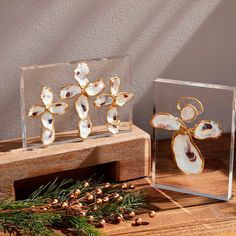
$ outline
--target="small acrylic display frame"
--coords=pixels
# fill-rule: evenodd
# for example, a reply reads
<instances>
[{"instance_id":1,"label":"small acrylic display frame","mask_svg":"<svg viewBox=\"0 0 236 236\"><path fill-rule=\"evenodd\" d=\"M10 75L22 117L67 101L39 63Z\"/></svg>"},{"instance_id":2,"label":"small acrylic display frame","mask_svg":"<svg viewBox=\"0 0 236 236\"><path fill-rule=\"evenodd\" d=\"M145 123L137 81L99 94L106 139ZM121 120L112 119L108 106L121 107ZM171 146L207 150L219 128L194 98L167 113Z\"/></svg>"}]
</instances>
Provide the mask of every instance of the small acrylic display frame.
<instances>
[{"instance_id":1,"label":"small acrylic display frame","mask_svg":"<svg viewBox=\"0 0 236 236\"><path fill-rule=\"evenodd\" d=\"M223 133L221 137L217 139L213 139L197 140L193 138L194 142L202 154L205 160L204 170L198 174L187 174L183 172L178 168L173 156L171 148L171 141L173 137L174 131L159 129L155 129L155 155L152 162L152 183L154 187L169 190L211 198L226 201L230 199L232 194L232 187L234 152L235 128L235 110L236 88L228 86L192 82L159 78L154 80L155 92L155 113L164 112L169 113L176 117L181 117L176 105L177 100L181 97L194 97L201 101L204 107L204 112L198 116L196 120L187 124L190 129L198 122L202 120L213 120L217 122L221 125Z\"/></svg>"},{"instance_id":2,"label":"small acrylic display frame","mask_svg":"<svg viewBox=\"0 0 236 236\"><path fill-rule=\"evenodd\" d=\"M53 91L54 101L60 101L60 91L64 86L73 85L78 85L78 82L74 78L74 70L80 61L88 64L90 71L88 75L89 82L91 83L102 77L106 85L105 90L100 94L110 93L109 80L112 77L118 76L121 80L120 91L124 91L131 92L130 62L129 56L122 56L120 57L109 57L90 59L85 59L63 63L43 65L27 66L21 68L21 82L20 86L21 96L21 110L22 132L23 148L40 147L42 146L40 135L42 131L42 126L40 118L33 119L28 116L29 108L33 105L43 105L40 96L44 86L51 88ZM78 142L82 141L78 135L78 125L79 118L74 106L74 102L73 99L65 102L69 102L69 108L65 114L61 116L55 116L55 122L56 138L54 143L73 142ZM98 138L113 135L107 130L106 123L106 118L108 107L94 107L94 101L95 97L91 97L89 104L90 108L89 115L93 125L93 130L89 137L90 138ZM120 126L120 132L132 131L132 101L131 101L119 108L119 117L121 121Z\"/></svg>"}]
</instances>

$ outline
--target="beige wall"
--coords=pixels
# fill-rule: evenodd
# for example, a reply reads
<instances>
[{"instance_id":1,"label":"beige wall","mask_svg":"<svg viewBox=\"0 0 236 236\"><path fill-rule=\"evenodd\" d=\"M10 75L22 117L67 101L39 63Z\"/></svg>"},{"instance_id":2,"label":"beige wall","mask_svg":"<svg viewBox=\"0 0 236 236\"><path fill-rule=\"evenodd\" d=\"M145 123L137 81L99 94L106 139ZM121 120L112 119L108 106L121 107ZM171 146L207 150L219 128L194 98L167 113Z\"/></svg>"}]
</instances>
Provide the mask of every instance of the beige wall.
<instances>
[{"instance_id":1,"label":"beige wall","mask_svg":"<svg viewBox=\"0 0 236 236\"><path fill-rule=\"evenodd\" d=\"M5 138L20 137L21 130L20 125L19 70L20 65L35 64L44 64L56 62L62 62L79 58L92 58L97 57L130 54L132 62L133 90L136 96L134 110L134 122L149 132L148 121L152 113L152 82L157 76L212 83L236 85L235 79L236 69L236 0L80 0L0 0L0 119L0 140Z\"/></svg>"}]
</instances>

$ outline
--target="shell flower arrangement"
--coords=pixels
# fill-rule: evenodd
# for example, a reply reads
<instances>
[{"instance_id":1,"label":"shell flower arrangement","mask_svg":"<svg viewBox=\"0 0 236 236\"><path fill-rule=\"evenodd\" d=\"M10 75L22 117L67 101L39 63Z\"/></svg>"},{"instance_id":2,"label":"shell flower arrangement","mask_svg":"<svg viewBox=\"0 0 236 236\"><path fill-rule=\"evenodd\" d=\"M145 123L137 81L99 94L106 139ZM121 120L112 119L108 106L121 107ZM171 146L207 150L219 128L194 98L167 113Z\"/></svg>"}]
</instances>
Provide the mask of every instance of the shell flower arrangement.
<instances>
[{"instance_id":1,"label":"shell flower arrangement","mask_svg":"<svg viewBox=\"0 0 236 236\"><path fill-rule=\"evenodd\" d=\"M119 77L113 77L111 78L110 79L110 94L103 94L96 97L94 103L95 107L97 107L108 106L107 119L107 128L111 133L115 134L119 133L120 122L118 108L123 106L130 101L134 97L134 93L124 92L120 92L120 84L121 82Z\"/></svg>"},{"instance_id":2,"label":"shell flower arrangement","mask_svg":"<svg viewBox=\"0 0 236 236\"><path fill-rule=\"evenodd\" d=\"M120 120L119 119L118 108L124 105L132 99L134 95L132 93L124 92L120 92L120 78L116 77L112 77L110 80L110 88L111 94L104 94L100 95L105 88L107 86L101 77L91 84L88 77L90 71L88 65L83 62L77 64L77 66L74 71L74 78L78 83L78 85L72 85L64 86L60 91L60 100L67 100L74 99L75 109L79 116L78 127L79 135L82 140L86 140L92 131L92 122L89 116L89 100L91 97L95 97L94 105L97 107L105 106L109 106L107 114L107 130L116 135L119 131ZM33 105L29 110L28 116L33 118L37 117L41 117L43 128L41 139L42 143L46 146L52 144L55 140L55 136L54 115L63 115L69 107L68 103L64 101L53 102L53 93L51 88L43 87L41 95L42 102L46 106L37 105Z\"/></svg>"},{"instance_id":3,"label":"shell flower arrangement","mask_svg":"<svg viewBox=\"0 0 236 236\"><path fill-rule=\"evenodd\" d=\"M203 120L195 124L194 128L188 128L186 123L190 123L194 121L199 115L203 113L204 108L201 102L197 99L193 97L181 97L177 102L177 106L176 106L180 113L180 118L174 116L169 113L158 113L154 114L150 121L150 125L154 128L158 128L171 131L175 131L172 137L171 148L172 154L177 166L180 170L186 174L199 174L203 172L205 160L201 152L195 143L194 144L193 138L200 140L219 138L222 134L222 130L221 125L216 122L212 120ZM196 107L197 104L198 110Z\"/></svg>"},{"instance_id":4,"label":"shell flower arrangement","mask_svg":"<svg viewBox=\"0 0 236 236\"><path fill-rule=\"evenodd\" d=\"M79 133L80 138L84 140L88 138L88 137L92 131L92 124L91 120L89 116L89 98L95 96L99 94L104 90L106 85L105 84L103 80L104 79L99 79L94 82L95 83L90 83L88 77L87 77L90 71L88 65L85 63L79 63L74 71L74 77L75 79L78 83L78 85L74 85L66 86L61 89L60 94L61 99L70 99L74 98L75 100L74 105L75 103L75 108L77 112L80 119L78 123L78 127Z\"/></svg>"},{"instance_id":5,"label":"shell flower arrangement","mask_svg":"<svg viewBox=\"0 0 236 236\"><path fill-rule=\"evenodd\" d=\"M59 101L54 103L53 100L53 90L47 87L43 87L41 95L41 99L44 105L45 106L37 105L33 105L29 110L28 116L33 118L40 117L42 123L43 129L41 137L41 141L42 141L44 145L49 145L53 143L55 139L55 135L54 116L57 115L63 115L69 107L69 103Z\"/></svg>"}]
</instances>

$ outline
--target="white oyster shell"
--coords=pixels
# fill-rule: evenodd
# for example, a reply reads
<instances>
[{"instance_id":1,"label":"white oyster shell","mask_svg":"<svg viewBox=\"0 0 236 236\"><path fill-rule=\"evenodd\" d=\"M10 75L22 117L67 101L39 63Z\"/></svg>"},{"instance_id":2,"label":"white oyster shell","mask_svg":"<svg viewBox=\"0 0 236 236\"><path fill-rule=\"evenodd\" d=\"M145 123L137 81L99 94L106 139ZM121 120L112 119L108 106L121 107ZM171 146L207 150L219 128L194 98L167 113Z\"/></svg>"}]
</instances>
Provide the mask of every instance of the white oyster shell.
<instances>
[{"instance_id":1,"label":"white oyster shell","mask_svg":"<svg viewBox=\"0 0 236 236\"><path fill-rule=\"evenodd\" d=\"M179 130L182 124L178 117L175 117L170 114L166 113L166 114L161 113L157 113L151 118L150 122L151 126L155 128L159 128L163 129L176 131Z\"/></svg>"},{"instance_id":2,"label":"white oyster shell","mask_svg":"<svg viewBox=\"0 0 236 236\"><path fill-rule=\"evenodd\" d=\"M65 102L55 102L57 103L53 103L49 108L49 111L54 114L62 115L65 114L66 110L69 108L69 104Z\"/></svg>"},{"instance_id":3,"label":"white oyster shell","mask_svg":"<svg viewBox=\"0 0 236 236\"><path fill-rule=\"evenodd\" d=\"M75 103L75 107L78 114L80 118L80 119L84 119L88 116L89 108L89 104L87 96L86 96L82 94L78 97L78 98Z\"/></svg>"},{"instance_id":4,"label":"white oyster shell","mask_svg":"<svg viewBox=\"0 0 236 236\"><path fill-rule=\"evenodd\" d=\"M119 121L119 116L118 111L116 107L111 107L108 109L107 116L107 120L108 124L117 124Z\"/></svg>"},{"instance_id":5,"label":"white oyster shell","mask_svg":"<svg viewBox=\"0 0 236 236\"><path fill-rule=\"evenodd\" d=\"M181 111L181 118L183 121L190 122L194 121L197 115L197 111L196 110L193 106L189 105L188 105L184 107L183 107Z\"/></svg>"},{"instance_id":6,"label":"white oyster shell","mask_svg":"<svg viewBox=\"0 0 236 236\"><path fill-rule=\"evenodd\" d=\"M112 104L114 100L113 97L107 94L103 94L98 96L97 96L94 101L94 105L97 107L106 106L108 106Z\"/></svg>"},{"instance_id":7,"label":"white oyster shell","mask_svg":"<svg viewBox=\"0 0 236 236\"><path fill-rule=\"evenodd\" d=\"M134 96L134 94L126 92L122 92L118 94L116 98L116 103L118 106L122 106L124 105L131 100Z\"/></svg>"},{"instance_id":8,"label":"white oyster shell","mask_svg":"<svg viewBox=\"0 0 236 236\"><path fill-rule=\"evenodd\" d=\"M53 93L51 89L46 87L43 87L41 95L41 98L46 107L49 107L53 102Z\"/></svg>"},{"instance_id":9,"label":"white oyster shell","mask_svg":"<svg viewBox=\"0 0 236 236\"><path fill-rule=\"evenodd\" d=\"M86 86L85 90L88 96L95 96L102 92L105 88L105 84L103 80L104 79L100 79L98 80L93 83L89 83L87 87Z\"/></svg>"},{"instance_id":10,"label":"white oyster shell","mask_svg":"<svg viewBox=\"0 0 236 236\"><path fill-rule=\"evenodd\" d=\"M84 119L80 120L78 124L79 130L79 134L82 139L87 139L90 134L92 130L92 124L89 118Z\"/></svg>"},{"instance_id":11,"label":"white oyster shell","mask_svg":"<svg viewBox=\"0 0 236 236\"><path fill-rule=\"evenodd\" d=\"M68 99L72 98L81 93L81 88L78 86L73 85L71 86L67 86L62 88L60 92L60 98L63 99Z\"/></svg>"},{"instance_id":12,"label":"white oyster shell","mask_svg":"<svg viewBox=\"0 0 236 236\"><path fill-rule=\"evenodd\" d=\"M54 127L52 130L49 130L45 128L44 127L43 131L41 139L42 139L43 144L47 146L48 145L52 144L54 142L55 138L55 131Z\"/></svg>"},{"instance_id":13,"label":"white oyster shell","mask_svg":"<svg viewBox=\"0 0 236 236\"><path fill-rule=\"evenodd\" d=\"M81 88L85 88L88 85L89 81L87 77L86 76L88 73L89 75L89 68L87 64L85 63L79 63L74 71L74 77L78 82L81 87Z\"/></svg>"},{"instance_id":14,"label":"white oyster shell","mask_svg":"<svg viewBox=\"0 0 236 236\"><path fill-rule=\"evenodd\" d=\"M118 77L114 77L110 78L110 87L111 93L114 97L115 96L119 93L120 87L120 78Z\"/></svg>"},{"instance_id":15,"label":"white oyster shell","mask_svg":"<svg viewBox=\"0 0 236 236\"><path fill-rule=\"evenodd\" d=\"M107 124L107 127L108 131L112 133L113 134L118 134L119 132L120 121L118 121L117 124Z\"/></svg>"},{"instance_id":16,"label":"white oyster shell","mask_svg":"<svg viewBox=\"0 0 236 236\"><path fill-rule=\"evenodd\" d=\"M197 139L201 140L209 138L219 138L222 134L222 130L221 126L217 123L211 120L211 121L204 120L196 124L194 131L194 137Z\"/></svg>"},{"instance_id":17,"label":"white oyster shell","mask_svg":"<svg viewBox=\"0 0 236 236\"><path fill-rule=\"evenodd\" d=\"M53 114L52 114L49 112L44 112L41 117L41 120L43 125L46 129L50 130L54 129L54 119Z\"/></svg>"},{"instance_id":18,"label":"white oyster shell","mask_svg":"<svg viewBox=\"0 0 236 236\"><path fill-rule=\"evenodd\" d=\"M173 155L177 165L180 170L187 174L200 174L202 171L204 167L204 160L200 151L197 147L193 142L191 138L188 134L183 134L179 133L173 137L171 145L172 147Z\"/></svg>"},{"instance_id":19,"label":"white oyster shell","mask_svg":"<svg viewBox=\"0 0 236 236\"><path fill-rule=\"evenodd\" d=\"M32 106L29 110L28 116L31 117L35 118L33 117L37 117L41 115L42 115L43 112L45 112L45 108L41 106L37 105L33 105L35 106Z\"/></svg>"}]
</instances>

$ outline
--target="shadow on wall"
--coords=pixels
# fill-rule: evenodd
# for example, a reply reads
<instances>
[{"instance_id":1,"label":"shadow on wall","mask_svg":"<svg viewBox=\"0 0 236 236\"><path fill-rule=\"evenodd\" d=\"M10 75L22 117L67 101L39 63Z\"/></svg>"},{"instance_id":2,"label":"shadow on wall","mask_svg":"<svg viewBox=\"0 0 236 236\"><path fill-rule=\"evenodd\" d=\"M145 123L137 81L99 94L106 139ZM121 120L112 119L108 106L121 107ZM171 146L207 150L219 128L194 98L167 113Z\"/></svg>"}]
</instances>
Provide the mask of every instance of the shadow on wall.
<instances>
[{"instance_id":1,"label":"shadow on wall","mask_svg":"<svg viewBox=\"0 0 236 236\"><path fill-rule=\"evenodd\" d=\"M228 0L226 1L221 1L220 3L204 23L184 46L181 50L172 60L161 74L160 76L165 78L175 78L183 80L197 81L200 82L220 84L236 86L236 68L235 64L236 60L236 17L235 12L236 2L233 0Z\"/></svg>"},{"instance_id":2,"label":"shadow on wall","mask_svg":"<svg viewBox=\"0 0 236 236\"><path fill-rule=\"evenodd\" d=\"M235 64L236 58L236 23L235 25L236 19L235 10L236 2L233 0L221 1L212 12L183 46L175 56L168 62L166 67L161 71L159 71L153 79L158 77L192 81L209 83L222 84L236 86L236 68ZM146 130L151 134L151 128L147 127L147 123L152 114L153 105L153 95L154 89L152 85L148 87L143 96L139 97L134 108L134 122L139 126ZM152 52L151 48L158 44L165 33L165 29L160 32L153 42L153 45L143 52L143 54L147 55ZM136 66L140 63L135 61L133 66ZM176 18L172 20L178 20L177 16Z\"/></svg>"}]
</instances>

